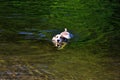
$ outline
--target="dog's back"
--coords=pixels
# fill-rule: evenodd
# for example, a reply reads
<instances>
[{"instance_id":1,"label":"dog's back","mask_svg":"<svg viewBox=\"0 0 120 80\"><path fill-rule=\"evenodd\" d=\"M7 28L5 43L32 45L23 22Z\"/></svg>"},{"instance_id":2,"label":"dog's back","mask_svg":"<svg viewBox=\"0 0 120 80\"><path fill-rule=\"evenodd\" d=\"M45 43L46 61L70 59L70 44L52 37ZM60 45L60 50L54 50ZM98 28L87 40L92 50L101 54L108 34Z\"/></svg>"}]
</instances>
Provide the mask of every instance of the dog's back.
<instances>
[{"instance_id":1,"label":"dog's back","mask_svg":"<svg viewBox=\"0 0 120 80\"><path fill-rule=\"evenodd\" d=\"M67 39L70 39L71 38L70 34L67 30L67 29L66 27L64 31L60 33L61 36Z\"/></svg>"}]
</instances>

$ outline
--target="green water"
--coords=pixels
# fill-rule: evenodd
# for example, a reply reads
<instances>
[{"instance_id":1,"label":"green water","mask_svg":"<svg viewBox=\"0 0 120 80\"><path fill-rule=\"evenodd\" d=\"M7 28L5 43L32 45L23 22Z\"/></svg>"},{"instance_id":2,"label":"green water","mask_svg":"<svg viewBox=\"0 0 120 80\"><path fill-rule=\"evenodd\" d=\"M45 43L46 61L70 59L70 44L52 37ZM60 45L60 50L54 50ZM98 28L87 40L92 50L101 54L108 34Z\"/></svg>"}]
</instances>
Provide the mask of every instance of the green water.
<instances>
[{"instance_id":1,"label":"green water","mask_svg":"<svg viewBox=\"0 0 120 80\"><path fill-rule=\"evenodd\" d=\"M0 80L120 80L120 54L119 56L120 48L119 50L120 44L120 30L119 28L120 15L119 7L120 9L119 1L117 0L67 0L69 1L63 0L31 0L27 1L21 0L16 0L12 1L8 0L0 0ZM57 50L54 46L50 41L53 36L64 30L65 26L74 36L63 50ZM26 36L31 39L25 40L25 37L18 35L19 32L24 32L24 31L29 33L33 32L34 39L30 38L32 37L28 35ZM42 34L45 34L45 37L41 39L39 35L38 36L39 31L42 31ZM56 33L46 32L48 30L56 30Z\"/></svg>"},{"instance_id":2,"label":"green water","mask_svg":"<svg viewBox=\"0 0 120 80\"><path fill-rule=\"evenodd\" d=\"M65 49L61 50L56 50L51 43L43 43L37 42L39 43L31 42L20 42L18 43L1 43L0 46L0 79L9 79L14 80L12 79L21 80L27 80L25 79L34 80L118 80L120 79L119 74L120 74L119 70L120 64L120 60L116 57L117 58L105 57L100 57L100 55L93 55L92 53L88 53L84 51L73 49L69 49L66 47Z\"/></svg>"}]
</instances>

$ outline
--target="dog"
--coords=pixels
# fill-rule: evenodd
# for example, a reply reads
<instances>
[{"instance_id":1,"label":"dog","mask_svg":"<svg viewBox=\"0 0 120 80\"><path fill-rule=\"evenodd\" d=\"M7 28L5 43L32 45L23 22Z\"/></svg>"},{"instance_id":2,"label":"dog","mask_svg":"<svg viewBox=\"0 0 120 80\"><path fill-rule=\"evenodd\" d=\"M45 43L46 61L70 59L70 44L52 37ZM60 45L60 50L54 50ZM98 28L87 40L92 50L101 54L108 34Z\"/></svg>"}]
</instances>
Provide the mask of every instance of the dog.
<instances>
[{"instance_id":1,"label":"dog","mask_svg":"<svg viewBox=\"0 0 120 80\"><path fill-rule=\"evenodd\" d=\"M61 37L68 39L71 39L71 35L67 30L67 28L65 28L63 32L60 33Z\"/></svg>"},{"instance_id":2,"label":"dog","mask_svg":"<svg viewBox=\"0 0 120 80\"><path fill-rule=\"evenodd\" d=\"M58 34L52 38L52 40L53 44L57 47L61 45L60 44L62 41L61 36L62 35Z\"/></svg>"},{"instance_id":3,"label":"dog","mask_svg":"<svg viewBox=\"0 0 120 80\"><path fill-rule=\"evenodd\" d=\"M71 40L71 35L67 30L67 28L65 28L64 31L59 34L55 35L52 39L53 44L57 47L60 47L62 42L66 42L67 43L70 38Z\"/></svg>"}]
</instances>

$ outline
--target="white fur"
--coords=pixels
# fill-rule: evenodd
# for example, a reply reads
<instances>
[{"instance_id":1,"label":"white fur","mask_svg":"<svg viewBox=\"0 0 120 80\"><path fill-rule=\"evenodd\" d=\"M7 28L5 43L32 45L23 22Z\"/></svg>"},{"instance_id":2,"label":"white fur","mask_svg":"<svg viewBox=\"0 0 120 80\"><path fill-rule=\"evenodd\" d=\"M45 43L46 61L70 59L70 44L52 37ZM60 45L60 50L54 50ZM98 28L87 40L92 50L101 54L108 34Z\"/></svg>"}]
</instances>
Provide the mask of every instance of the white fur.
<instances>
[{"instance_id":1,"label":"white fur","mask_svg":"<svg viewBox=\"0 0 120 80\"><path fill-rule=\"evenodd\" d=\"M67 32L67 28L65 28L65 32Z\"/></svg>"},{"instance_id":2,"label":"white fur","mask_svg":"<svg viewBox=\"0 0 120 80\"><path fill-rule=\"evenodd\" d=\"M64 31L60 33L61 36L67 39L71 39L70 33L66 30L68 29L66 27Z\"/></svg>"},{"instance_id":3,"label":"white fur","mask_svg":"<svg viewBox=\"0 0 120 80\"><path fill-rule=\"evenodd\" d=\"M58 34L52 38L52 41L53 43L56 47L59 46L59 45L62 41L61 37L63 37L67 39L70 39L71 38L70 34L67 30L67 28L65 28L65 30L59 34ZM58 42L58 40L59 40L59 41Z\"/></svg>"},{"instance_id":4,"label":"white fur","mask_svg":"<svg viewBox=\"0 0 120 80\"><path fill-rule=\"evenodd\" d=\"M61 37L60 39L61 35L59 34L58 34L52 38L52 41L56 47L62 42ZM59 39L59 43L58 41Z\"/></svg>"}]
</instances>

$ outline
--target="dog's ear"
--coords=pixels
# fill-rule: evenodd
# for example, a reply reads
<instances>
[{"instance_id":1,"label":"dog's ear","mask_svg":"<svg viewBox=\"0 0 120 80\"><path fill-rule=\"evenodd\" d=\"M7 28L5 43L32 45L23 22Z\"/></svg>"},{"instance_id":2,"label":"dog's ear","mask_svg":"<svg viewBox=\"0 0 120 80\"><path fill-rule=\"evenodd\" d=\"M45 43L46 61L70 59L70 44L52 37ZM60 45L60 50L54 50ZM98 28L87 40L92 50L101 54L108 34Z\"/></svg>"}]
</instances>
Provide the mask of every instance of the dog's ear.
<instances>
[{"instance_id":1,"label":"dog's ear","mask_svg":"<svg viewBox=\"0 0 120 80\"><path fill-rule=\"evenodd\" d=\"M65 32L67 32L67 28L65 28Z\"/></svg>"}]
</instances>

